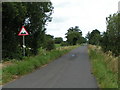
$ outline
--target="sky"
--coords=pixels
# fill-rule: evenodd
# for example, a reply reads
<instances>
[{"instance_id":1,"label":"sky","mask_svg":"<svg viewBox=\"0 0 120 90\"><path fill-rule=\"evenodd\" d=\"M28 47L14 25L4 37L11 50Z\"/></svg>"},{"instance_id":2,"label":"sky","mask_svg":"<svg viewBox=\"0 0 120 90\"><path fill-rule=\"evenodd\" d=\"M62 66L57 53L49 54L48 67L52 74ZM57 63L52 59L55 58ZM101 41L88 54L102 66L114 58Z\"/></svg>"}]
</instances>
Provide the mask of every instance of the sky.
<instances>
[{"instance_id":1,"label":"sky","mask_svg":"<svg viewBox=\"0 0 120 90\"><path fill-rule=\"evenodd\" d=\"M66 40L65 35L66 32L67 34L67 30L71 27L79 26L79 27L82 32L84 37L85 37L89 30L91 32L92 30L97 29L101 32L106 31L106 17L107 17L111 14L113 14L117 12L118 10L118 3L120 0L51 0L52 4L53 4L54 10L52 16L52 22L49 22L47 28L46 26L47 30L46 33L49 34L53 35L55 37L61 37L65 40Z\"/></svg>"}]
</instances>

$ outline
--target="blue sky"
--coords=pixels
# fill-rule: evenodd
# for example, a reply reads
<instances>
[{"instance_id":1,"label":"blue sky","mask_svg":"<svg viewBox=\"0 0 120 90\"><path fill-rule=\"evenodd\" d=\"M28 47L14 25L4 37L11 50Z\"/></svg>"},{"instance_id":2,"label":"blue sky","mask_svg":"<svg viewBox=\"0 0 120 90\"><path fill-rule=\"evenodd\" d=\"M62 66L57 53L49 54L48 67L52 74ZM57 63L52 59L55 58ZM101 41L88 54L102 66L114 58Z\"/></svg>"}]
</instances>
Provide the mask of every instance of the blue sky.
<instances>
[{"instance_id":1,"label":"blue sky","mask_svg":"<svg viewBox=\"0 0 120 90\"><path fill-rule=\"evenodd\" d=\"M56 37L63 37L65 41L65 34L70 27L79 26L79 27L83 33L83 36L85 36L89 30L91 32L92 30L97 29L101 31L102 32L106 30L106 17L107 17L111 14L116 13L118 10L118 4L119 0L51 0L51 1L53 4L54 9L54 13L52 14L53 20L52 18L52 22L49 22L47 28L47 34L50 34L55 36Z\"/></svg>"}]
</instances>

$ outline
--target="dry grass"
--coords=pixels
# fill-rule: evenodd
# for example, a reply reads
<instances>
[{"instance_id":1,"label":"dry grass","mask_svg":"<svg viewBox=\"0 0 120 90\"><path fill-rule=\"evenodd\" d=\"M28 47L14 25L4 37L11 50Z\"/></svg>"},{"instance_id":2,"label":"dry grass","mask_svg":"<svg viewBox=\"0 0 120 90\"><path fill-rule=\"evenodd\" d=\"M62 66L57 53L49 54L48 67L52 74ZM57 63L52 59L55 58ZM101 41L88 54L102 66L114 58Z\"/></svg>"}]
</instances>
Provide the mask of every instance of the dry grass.
<instances>
[{"instance_id":1,"label":"dry grass","mask_svg":"<svg viewBox=\"0 0 120 90\"><path fill-rule=\"evenodd\" d=\"M101 49L101 47L97 46L89 45L89 54L91 61L93 73L96 77L98 84L99 88L118 88L119 84L118 75L118 63L119 57L115 57L111 55L113 54L111 52L103 53Z\"/></svg>"},{"instance_id":2,"label":"dry grass","mask_svg":"<svg viewBox=\"0 0 120 90\"><path fill-rule=\"evenodd\" d=\"M100 46L90 45L89 44L89 48L93 49L91 50L96 50L96 52L100 53L98 52L102 53L102 55L106 58L104 60L108 68L114 72L118 73L118 61L119 57L116 57L112 56L112 52L108 51L110 52L104 53L103 53Z\"/></svg>"}]
</instances>

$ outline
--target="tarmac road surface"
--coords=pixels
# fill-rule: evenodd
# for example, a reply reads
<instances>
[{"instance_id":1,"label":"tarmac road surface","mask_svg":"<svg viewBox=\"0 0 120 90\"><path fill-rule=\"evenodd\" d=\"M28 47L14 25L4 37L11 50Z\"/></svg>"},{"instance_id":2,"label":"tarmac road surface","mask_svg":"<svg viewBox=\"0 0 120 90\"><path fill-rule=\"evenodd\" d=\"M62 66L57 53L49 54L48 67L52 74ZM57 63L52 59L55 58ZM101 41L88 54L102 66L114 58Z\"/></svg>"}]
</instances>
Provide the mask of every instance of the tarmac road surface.
<instances>
[{"instance_id":1,"label":"tarmac road surface","mask_svg":"<svg viewBox=\"0 0 120 90\"><path fill-rule=\"evenodd\" d=\"M36 71L21 78L5 85L4 84L3 88L98 88L96 80L92 74L91 73L91 67L89 59L87 46L81 46L73 50L67 54L61 57L50 63L46 66L37 70Z\"/></svg>"}]
</instances>

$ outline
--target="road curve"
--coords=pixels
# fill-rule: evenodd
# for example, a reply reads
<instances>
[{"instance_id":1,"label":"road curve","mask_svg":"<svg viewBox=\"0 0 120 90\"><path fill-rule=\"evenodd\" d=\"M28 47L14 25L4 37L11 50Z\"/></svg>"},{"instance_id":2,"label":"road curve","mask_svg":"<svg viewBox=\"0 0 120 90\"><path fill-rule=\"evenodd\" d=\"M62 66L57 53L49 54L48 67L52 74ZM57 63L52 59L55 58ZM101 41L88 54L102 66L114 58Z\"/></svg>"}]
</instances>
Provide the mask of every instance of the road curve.
<instances>
[{"instance_id":1,"label":"road curve","mask_svg":"<svg viewBox=\"0 0 120 90\"><path fill-rule=\"evenodd\" d=\"M73 50L67 54L52 62L45 67L39 69L34 72L19 79L13 82L7 84L2 87L4 88L98 88L97 83L94 77L91 73L91 67L89 59L88 54L87 46L82 46Z\"/></svg>"}]
</instances>

